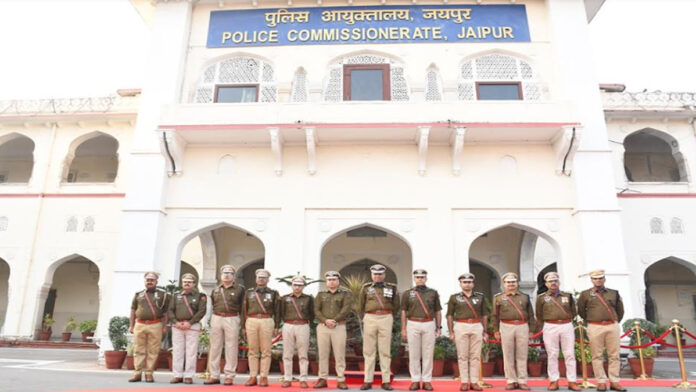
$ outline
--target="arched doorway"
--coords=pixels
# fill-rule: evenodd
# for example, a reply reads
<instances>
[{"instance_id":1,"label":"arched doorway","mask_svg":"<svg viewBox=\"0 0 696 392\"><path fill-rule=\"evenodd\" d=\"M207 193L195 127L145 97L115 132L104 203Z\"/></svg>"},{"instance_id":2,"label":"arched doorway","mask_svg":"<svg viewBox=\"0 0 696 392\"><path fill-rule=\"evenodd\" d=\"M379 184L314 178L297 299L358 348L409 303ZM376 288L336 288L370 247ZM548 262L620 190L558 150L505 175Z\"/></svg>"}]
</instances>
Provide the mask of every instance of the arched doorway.
<instances>
[{"instance_id":1,"label":"arched doorway","mask_svg":"<svg viewBox=\"0 0 696 392\"><path fill-rule=\"evenodd\" d=\"M493 295L500 292L500 278L498 274L495 270L480 262L475 260L470 260L470 272L476 276L474 291L483 293L488 300L492 302Z\"/></svg>"},{"instance_id":2,"label":"arched doorway","mask_svg":"<svg viewBox=\"0 0 696 392\"><path fill-rule=\"evenodd\" d=\"M70 317L79 322L87 320L97 320L99 313L99 284L100 272L96 264L83 256L75 255L59 264L52 274L49 273L47 285L50 285L40 314L38 318L36 328L41 328L42 318L48 313L55 321L53 328L53 338L57 337L55 333L60 332ZM76 338L75 333L72 338Z\"/></svg>"},{"instance_id":3,"label":"arched doorway","mask_svg":"<svg viewBox=\"0 0 696 392\"><path fill-rule=\"evenodd\" d=\"M219 224L198 232L189 239L183 247L181 254L180 277L185 269L194 269L203 289L208 292L218 283L220 266L228 264L233 265L237 271L237 281L246 287L254 287L254 270L264 267L265 247L260 239L247 231L224 224Z\"/></svg>"},{"instance_id":4,"label":"arched doorway","mask_svg":"<svg viewBox=\"0 0 696 392\"><path fill-rule=\"evenodd\" d=\"M10 266L6 261L0 258L0 331L4 325L6 318L6 313L8 305L9 287Z\"/></svg>"},{"instance_id":5,"label":"arched doorway","mask_svg":"<svg viewBox=\"0 0 696 392\"><path fill-rule=\"evenodd\" d=\"M669 134L650 128L645 128L631 134L624 139L624 166L626 177L630 182L687 182L688 178L684 158L679 149L678 141Z\"/></svg>"},{"instance_id":6,"label":"arched doorway","mask_svg":"<svg viewBox=\"0 0 696 392\"><path fill-rule=\"evenodd\" d=\"M644 276L646 289L645 294L645 309L646 319L662 325L670 325L672 319L676 318L689 330L696 328L696 267L690 263L677 258L669 257L656 262L646 269Z\"/></svg>"},{"instance_id":7,"label":"arched doorway","mask_svg":"<svg viewBox=\"0 0 696 392\"><path fill-rule=\"evenodd\" d=\"M330 270L340 271L345 269L361 275L369 282L369 271L364 271L365 266L377 263L382 264L393 272L393 281L387 274L387 281L397 284L399 291L403 291L411 286L411 278L412 256L410 246L400 237L386 229L368 224L364 224L340 232L327 241L322 248L321 255L321 273Z\"/></svg>"},{"instance_id":8,"label":"arched doorway","mask_svg":"<svg viewBox=\"0 0 696 392\"><path fill-rule=\"evenodd\" d=\"M496 272L498 277L507 272L516 272L520 278L520 290L535 298L539 287L537 279L540 272L550 265L559 261L558 251L550 241L537 231L515 224L511 224L488 231L481 235L471 243L469 255L471 272L482 265ZM500 282L490 285L494 288L492 294L499 292ZM472 263L474 259L476 264Z\"/></svg>"},{"instance_id":9,"label":"arched doorway","mask_svg":"<svg viewBox=\"0 0 696 392\"><path fill-rule=\"evenodd\" d=\"M28 183L31 177L34 163L33 156L35 145L31 139L25 136L15 133L0 138L0 183Z\"/></svg>"},{"instance_id":10,"label":"arched doorway","mask_svg":"<svg viewBox=\"0 0 696 392\"><path fill-rule=\"evenodd\" d=\"M114 137L100 132L94 132L75 141L76 146L72 146L70 154L66 159L63 181L70 183L84 182L91 183L105 183L114 182L118 172L118 153L119 143Z\"/></svg>"}]
</instances>

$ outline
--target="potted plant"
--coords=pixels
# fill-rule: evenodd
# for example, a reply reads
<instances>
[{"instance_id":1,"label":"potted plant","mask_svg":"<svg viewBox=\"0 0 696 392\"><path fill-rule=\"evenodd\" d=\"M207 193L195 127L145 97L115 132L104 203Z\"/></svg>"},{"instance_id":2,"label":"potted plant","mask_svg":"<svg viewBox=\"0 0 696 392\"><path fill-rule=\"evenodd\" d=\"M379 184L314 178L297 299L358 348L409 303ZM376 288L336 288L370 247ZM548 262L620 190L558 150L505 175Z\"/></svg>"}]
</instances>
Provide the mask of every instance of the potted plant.
<instances>
[{"instance_id":1,"label":"potted plant","mask_svg":"<svg viewBox=\"0 0 696 392\"><path fill-rule=\"evenodd\" d=\"M45 315L42 320L41 330L39 334L39 340L50 340L50 339L52 332L52 327L55 322L55 321L49 314L45 314Z\"/></svg>"},{"instance_id":2,"label":"potted plant","mask_svg":"<svg viewBox=\"0 0 696 392\"><path fill-rule=\"evenodd\" d=\"M542 364L539 360L539 353L540 351L538 347L528 347L528 361L527 363L529 376L534 377L540 377L542 370Z\"/></svg>"},{"instance_id":3,"label":"potted plant","mask_svg":"<svg viewBox=\"0 0 696 392\"><path fill-rule=\"evenodd\" d=\"M495 365L494 370L495 374L504 375L504 362L502 348L501 344L497 343L491 343L491 354L493 358L493 361Z\"/></svg>"},{"instance_id":4,"label":"potted plant","mask_svg":"<svg viewBox=\"0 0 696 392\"><path fill-rule=\"evenodd\" d=\"M79 323L78 328L81 333L83 342L89 342L89 338L93 336L97 326L97 320L92 319L90 320L85 320Z\"/></svg>"},{"instance_id":5,"label":"potted plant","mask_svg":"<svg viewBox=\"0 0 696 392\"><path fill-rule=\"evenodd\" d=\"M482 349L481 358L482 362L481 364L483 377L492 377L494 372L495 364L494 362L490 361L490 357L491 347L492 344L484 340L482 344Z\"/></svg>"},{"instance_id":6,"label":"potted plant","mask_svg":"<svg viewBox=\"0 0 696 392\"><path fill-rule=\"evenodd\" d=\"M582 358L583 353L585 358L586 374L589 379L594 376L591 359L591 352L589 346L585 345L583 352L581 355L580 345L577 341L574 344L575 357L577 366L577 374L579 378L582 377Z\"/></svg>"},{"instance_id":7,"label":"potted plant","mask_svg":"<svg viewBox=\"0 0 696 392\"><path fill-rule=\"evenodd\" d=\"M66 323L63 329L62 336L62 341L64 342L68 342L71 338L72 332L77 328L77 324L73 317L70 317Z\"/></svg>"},{"instance_id":8,"label":"potted plant","mask_svg":"<svg viewBox=\"0 0 696 392\"><path fill-rule=\"evenodd\" d=\"M133 370L135 369L134 362L134 346L133 342L129 341L126 348L126 360L125 358L126 368L129 370Z\"/></svg>"},{"instance_id":9,"label":"potted plant","mask_svg":"<svg viewBox=\"0 0 696 392\"><path fill-rule=\"evenodd\" d=\"M240 342L238 352L237 373L247 373L249 369L248 360L248 342L241 337L240 338ZM240 331L240 337L241 335L241 329ZM221 367L222 369L222 364Z\"/></svg>"},{"instance_id":10,"label":"potted plant","mask_svg":"<svg viewBox=\"0 0 696 392\"><path fill-rule=\"evenodd\" d=\"M648 377L652 377L653 370L654 364L654 358L657 352L653 347L647 347L642 349L643 353L643 361L645 373ZM640 361L639 350L632 350L633 354L633 357L627 358L632 372L635 378L640 377L642 372Z\"/></svg>"},{"instance_id":11,"label":"potted plant","mask_svg":"<svg viewBox=\"0 0 696 392\"><path fill-rule=\"evenodd\" d=\"M445 355L445 351L444 347L436 344L434 348L433 357L433 364L432 377L440 377L443 375Z\"/></svg>"},{"instance_id":12,"label":"potted plant","mask_svg":"<svg viewBox=\"0 0 696 392\"><path fill-rule=\"evenodd\" d=\"M110 319L108 332L110 340L112 344L113 350L108 350L104 352L106 365L107 369L120 369L123 365L127 354L125 350L128 343L126 336L128 331L130 322L128 317L119 316L115 316Z\"/></svg>"},{"instance_id":13,"label":"potted plant","mask_svg":"<svg viewBox=\"0 0 696 392\"><path fill-rule=\"evenodd\" d=\"M205 328L202 328L199 335L197 360L196 367L196 372L201 373L206 371L208 363L208 358L210 343L210 336Z\"/></svg>"}]
</instances>

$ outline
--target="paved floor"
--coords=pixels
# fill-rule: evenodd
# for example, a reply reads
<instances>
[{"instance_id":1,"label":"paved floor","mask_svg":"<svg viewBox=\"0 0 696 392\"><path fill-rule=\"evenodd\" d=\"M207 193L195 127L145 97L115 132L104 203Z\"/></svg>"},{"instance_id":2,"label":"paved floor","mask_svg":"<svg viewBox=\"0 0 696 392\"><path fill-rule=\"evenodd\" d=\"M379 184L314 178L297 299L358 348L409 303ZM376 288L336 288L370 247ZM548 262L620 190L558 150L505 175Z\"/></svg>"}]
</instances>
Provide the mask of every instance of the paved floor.
<instances>
[{"instance_id":1,"label":"paved floor","mask_svg":"<svg viewBox=\"0 0 696 392\"><path fill-rule=\"evenodd\" d=\"M196 378L194 387L181 385L172 386L166 382L172 377L170 372L156 372L156 383L151 384L140 383L130 384L125 381L131 374L126 370L105 370L96 364L96 351L86 350L17 348L0 348L0 392L41 392L115 390L159 389L166 390L171 389L184 391L229 391L230 387L217 386L213 387L201 386L202 380ZM655 365L654 376L659 379L678 379L680 375L678 362L673 359L657 359ZM689 359L686 363L689 378L696 381L696 359ZM660 391L675 391L669 387L631 387L630 390ZM257 388L247 388L237 384L232 388L251 392ZM456 390L456 382L452 381L451 387L437 389L441 391ZM279 380L279 375L272 375L270 380L273 384ZM408 385L408 380L401 378L399 385ZM237 383L246 382L246 377L238 377ZM545 390L545 387L534 387L533 390ZM269 392L275 387L264 389L257 389ZM439 380L451 380L451 378L443 378ZM501 390L493 388L488 391Z\"/></svg>"}]
</instances>

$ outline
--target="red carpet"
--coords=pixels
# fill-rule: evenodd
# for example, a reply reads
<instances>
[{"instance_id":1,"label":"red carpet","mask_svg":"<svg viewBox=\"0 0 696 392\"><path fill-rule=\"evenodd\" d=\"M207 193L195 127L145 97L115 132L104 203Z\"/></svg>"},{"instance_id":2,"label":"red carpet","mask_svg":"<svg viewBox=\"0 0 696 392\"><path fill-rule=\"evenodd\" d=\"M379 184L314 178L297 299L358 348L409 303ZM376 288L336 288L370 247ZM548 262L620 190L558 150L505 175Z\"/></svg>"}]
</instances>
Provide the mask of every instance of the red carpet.
<instances>
[{"instance_id":1,"label":"red carpet","mask_svg":"<svg viewBox=\"0 0 696 392\"><path fill-rule=\"evenodd\" d=\"M168 384L161 376L159 381L155 384L156 388L138 388L82 390L78 392L115 392L119 391L128 392L219 392L223 391L228 392L234 388L235 390L253 392L289 392L302 391L297 382L294 382L292 387L288 388L281 388L279 383L272 384L268 387L244 387L241 381L232 387L220 385L210 386L202 385L202 380L195 380L196 384L188 386L180 386L173 387ZM626 387L670 387L681 380L622 380L621 384ZM459 386L459 382L455 380L435 380L432 383L436 391L443 392L453 392L458 391ZM487 391L502 391L505 385L505 381L501 379L488 379L485 381L495 387L484 389ZM409 380L400 379L393 382L393 386L395 390L407 390L410 384ZM530 380L528 385L532 387L545 387L549 384L547 380L536 379ZM329 380L329 389L335 389L336 385L335 380ZM358 387L354 385L349 385L350 390L357 391ZM376 386L371 390L376 391L381 391L380 387ZM565 381L561 381L561 386L566 387ZM313 378L310 382L310 388L314 381Z\"/></svg>"}]
</instances>

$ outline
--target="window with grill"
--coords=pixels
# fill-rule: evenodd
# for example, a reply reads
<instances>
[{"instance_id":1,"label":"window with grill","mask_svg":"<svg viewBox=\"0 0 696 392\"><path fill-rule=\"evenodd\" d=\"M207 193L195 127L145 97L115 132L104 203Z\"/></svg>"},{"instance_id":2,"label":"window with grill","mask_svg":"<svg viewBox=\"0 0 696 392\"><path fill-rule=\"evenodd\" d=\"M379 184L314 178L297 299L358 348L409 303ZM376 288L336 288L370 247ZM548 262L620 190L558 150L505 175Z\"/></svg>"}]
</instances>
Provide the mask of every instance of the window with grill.
<instances>
[{"instance_id":1,"label":"window with grill","mask_svg":"<svg viewBox=\"0 0 696 392\"><path fill-rule=\"evenodd\" d=\"M234 57L209 66L203 72L195 91L194 102L199 103L225 102L230 103L257 102L277 102L277 89L275 82L274 70L271 64L258 59L247 57Z\"/></svg>"},{"instance_id":2,"label":"window with grill","mask_svg":"<svg viewBox=\"0 0 696 392\"><path fill-rule=\"evenodd\" d=\"M368 101L383 100L387 101L391 99L390 88L390 72L389 65L385 64L363 64L359 65L344 65L343 85L344 101Z\"/></svg>"},{"instance_id":3,"label":"window with grill","mask_svg":"<svg viewBox=\"0 0 696 392\"><path fill-rule=\"evenodd\" d=\"M229 85L223 85L219 86L216 86L215 98L214 102L219 103L234 103L257 102L258 98L258 85L243 85L239 86Z\"/></svg>"},{"instance_id":4,"label":"window with grill","mask_svg":"<svg viewBox=\"0 0 696 392\"><path fill-rule=\"evenodd\" d=\"M490 54L463 62L459 70L458 85L458 99L463 100L514 100L537 101L542 100L542 85L539 81L536 73L529 63L511 56L500 54Z\"/></svg>"},{"instance_id":5,"label":"window with grill","mask_svg":"<svg viewBox=\"0 0 696 392\"><path fill-rule=\"evenodd\" d=\"M477 95L477 100L522 100L521 83L509 83L479 82L476 83Z\"/></svg>"}]
</instances>

